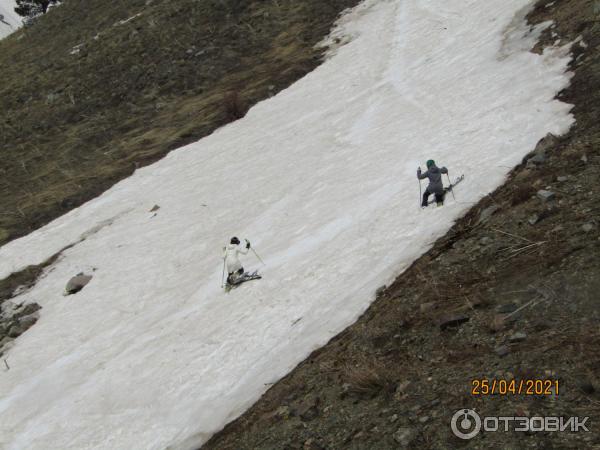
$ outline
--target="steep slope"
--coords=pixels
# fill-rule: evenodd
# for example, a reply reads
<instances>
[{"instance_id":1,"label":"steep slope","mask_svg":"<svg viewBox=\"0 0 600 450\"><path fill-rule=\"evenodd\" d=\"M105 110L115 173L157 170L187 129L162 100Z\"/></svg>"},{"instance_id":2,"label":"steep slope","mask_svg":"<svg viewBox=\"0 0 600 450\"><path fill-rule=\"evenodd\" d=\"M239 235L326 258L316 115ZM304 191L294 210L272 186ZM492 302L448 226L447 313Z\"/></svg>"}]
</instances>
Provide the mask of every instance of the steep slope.
<instances>
[{"instance_id":1,"label":"steep slope","mask_svg":"<svg viewBox=\"0 0 600 450\"><path fill-rule=\"evenodd\" d=\"M34 230L96 196L141 167L161 158L171 150L195 141L227 123L242 117L250 106L275 94L310 71L320 63L323 50L314 46L326 36L335 20L344 9L358 4L358 0L292 0L276 1L250 0L191 0L165 1L127 0L70 0L51 10L31 27L25 28L0 42L0 196L0 245Z\"/></svg>"},{"instance_id":2,"label":"steep slope","mask_svg":"<svg viewBox=\"0 0 600 450\"><path fill-rule=\"evenodd\" d=\"M547 133L563 134L573 122L569 105L553 99L568 83L569 46L550 48L542 56L528 52L545 26L529 29L523 21L528 0L465 1L452 6L442 1L368 1L342 18L329 41L334 47L325 63L283 92L251 109L246 117L134 174L94 200L29 235L0 247L0 278L31 264L37 264L66 248L36 286L13 300L41 304L39 323L15 341L6 354L11 366L0 380L0 416L3 444L9 448L194 448L250 406L274 382L351 323L368 307L374 290L406 268L470 206L501 183L509 171ZM470 176L459 202L448 201L444 209L418 210L415 167L428 156ZM221 275L220 245L233 234L249 237L265 260L264 279L224 295L219 286ZM93 273L93 281L73 298L60 295L68 278L81 270ZM248 267L259 265L249 258Z\"/></svg>"},{"instance_id":3,"label":"steep slope","mask_svg":"<svg viewBox=\"0 0 600 450\"><path fill-rule=\"evenodd\" d=\"M574 59L569 68L575 73L570 87L560 93L559 99L574 104L575 125L565 137L543 139L512 173L504 185L481 200L419 259L378 296L377 300L356 323L309 357L288 376L270 388L255 406L213 438L203 449L452 449L600 449L600 357L597 350L600 343L600 209L598 205L600 170L600 30L592 19L600 14L591 1L575 0L560 2L540 1L528 17L532 24L554 21L534 50L540 52L560 39L579 42L573 48ZM587 417L588 432L481 432L470 440L460 440L450 431L453 414L464 408L474 409L481 417ZM550 395L529 395L512 391L490 395L471 395L476 380L515 382L517 391L521 380L551 381ZM555 199L545 202L535 194L542 188L552 192ZM468 182L456 189L459 200L469 188ZM449 327L451 317L458 325Z\"/></svg>"}]
</instances>

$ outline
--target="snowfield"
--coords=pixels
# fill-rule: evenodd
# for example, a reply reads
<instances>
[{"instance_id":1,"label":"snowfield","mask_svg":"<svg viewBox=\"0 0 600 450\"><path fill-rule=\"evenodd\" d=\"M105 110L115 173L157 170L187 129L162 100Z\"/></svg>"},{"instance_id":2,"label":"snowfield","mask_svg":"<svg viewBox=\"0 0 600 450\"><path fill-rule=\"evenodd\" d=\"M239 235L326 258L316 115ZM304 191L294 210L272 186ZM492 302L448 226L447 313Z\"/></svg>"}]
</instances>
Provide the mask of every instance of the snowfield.
<instances>
[{"instance_id":1,"label":"snowfield","mask_svg":"<svg viewBox=\"0 0 600 450\"><path fill-rule=\"evenodd\" d=\"M22 18L15 13L13 9L17 6L15 0L0 0L0 16L4 17L0 19L0 40L18 29L22 24Z\"/></svg>"},{"instance_id":2,"label":"snowfield","mask_svg":"<svg viewBox=\"0 0 600 450\"><path fill-rule=\"evenodd\" d=\"M23 238L0 248L0 277L41 261L74 242L32 290L17 297L14 302L38 302L42 307L40 321L17 340L6 356L11 370L0 367L0 449L193 449L251 406L271 384L285 375L310 353L356 320L374 298L374 290L397 276L432 245L469 206L501 184L509 171L549 132L562 135L573 122L569 106L554 99L555 94L568 85L569 46L548 50L541 55L528 52L547 23L532 30L524 22L529 0L384 0L368 0L342 17L328 42L341 38L344 44L331 48L326 63L278 95L253 107L246 117L136 173L96 199ZM466 178L443 208L419 209L416 168L430 158L449 168L451 178L465 172ZM221 290L222 248L233 235L249 239L267 264L264 269L251 253L242 260L247 269L261 269L263 280L250 282L226 294ZM62 296L67 280L82 270L95 275L89 285L75 296ZM156 203L160 208L155 216L149 211Z\"/></svg>"}]
</instances>

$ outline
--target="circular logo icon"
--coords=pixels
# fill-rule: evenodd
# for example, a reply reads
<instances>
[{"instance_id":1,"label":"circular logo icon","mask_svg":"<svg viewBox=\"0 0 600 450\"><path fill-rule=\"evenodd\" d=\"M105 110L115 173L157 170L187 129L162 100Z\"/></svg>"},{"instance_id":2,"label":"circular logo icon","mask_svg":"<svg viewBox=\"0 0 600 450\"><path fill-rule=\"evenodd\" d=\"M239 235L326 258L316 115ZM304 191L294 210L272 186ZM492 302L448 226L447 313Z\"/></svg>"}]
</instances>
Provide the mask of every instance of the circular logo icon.
<instances>
[{"instance_id":1,"label":"circular logo icon","mask_svg":"<svg viewBox=\"0 0 600 450\"><path fill-rule=\"evenodd\" d=\"M451 427L454 434L461 439L467 440L471 439L477 435L481 429L481 418L476 412L470 409L461 409L454 414L451 421Z\"/></svg>"}]
</instances>

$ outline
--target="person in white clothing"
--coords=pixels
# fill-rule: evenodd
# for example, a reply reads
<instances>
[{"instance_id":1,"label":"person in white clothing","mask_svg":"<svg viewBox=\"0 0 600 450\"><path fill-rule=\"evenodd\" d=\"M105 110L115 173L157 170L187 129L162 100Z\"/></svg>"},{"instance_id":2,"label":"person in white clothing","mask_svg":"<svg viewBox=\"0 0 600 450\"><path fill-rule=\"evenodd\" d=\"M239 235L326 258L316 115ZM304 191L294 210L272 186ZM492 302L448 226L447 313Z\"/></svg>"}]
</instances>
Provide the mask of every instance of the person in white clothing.
<instances>
[{"instance_id":1,"label":"person in white clothing","mask_svg":"<svg viewBox=\"0 0 600 450\"><path fill-rule=\"evenodd\" d=\"M229 244L226 248L226 252L225 256L228 274L227 283L231 284L240 276L244 273L244 269L239 259L239 254L246 255L250 248L250 243L247 239L245 246L241 245L240 240L236 237L232 237Z\"/></svg>"}]
</instances>

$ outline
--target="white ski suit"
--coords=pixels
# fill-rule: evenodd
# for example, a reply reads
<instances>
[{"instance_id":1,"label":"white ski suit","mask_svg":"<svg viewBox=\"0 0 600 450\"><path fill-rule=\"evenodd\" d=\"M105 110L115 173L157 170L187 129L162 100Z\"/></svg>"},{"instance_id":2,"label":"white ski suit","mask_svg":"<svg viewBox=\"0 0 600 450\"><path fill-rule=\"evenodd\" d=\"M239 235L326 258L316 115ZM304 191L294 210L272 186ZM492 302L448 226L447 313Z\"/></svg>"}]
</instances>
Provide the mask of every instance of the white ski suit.
<instances>
[{"instance_id":1,"label":"white ski suit","mask_svg":"<svg viewBox=\"0 0 600 450\"><path fill-rule=\"evenodd\" d=\"M243 268L238 256L239 254L246 255L250 249L246 247L246 242L238 244L229 244L226 248L226 260L227 270L229 274L233 274Z\"/></svg>"}]
</instances>

